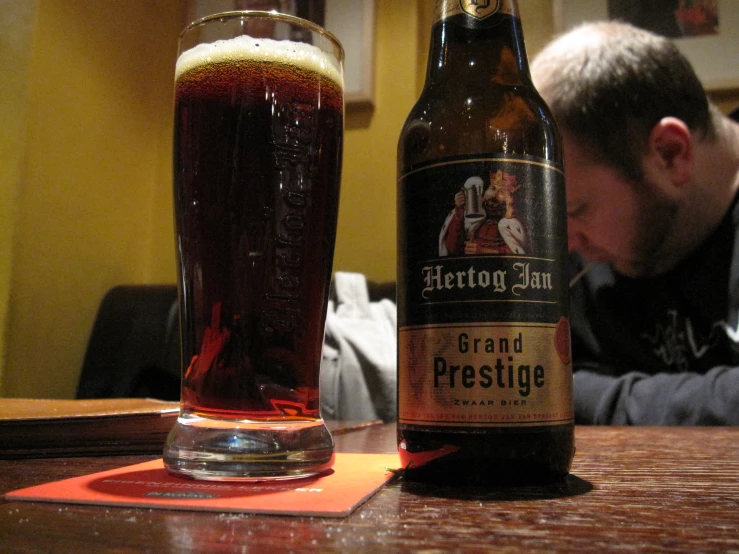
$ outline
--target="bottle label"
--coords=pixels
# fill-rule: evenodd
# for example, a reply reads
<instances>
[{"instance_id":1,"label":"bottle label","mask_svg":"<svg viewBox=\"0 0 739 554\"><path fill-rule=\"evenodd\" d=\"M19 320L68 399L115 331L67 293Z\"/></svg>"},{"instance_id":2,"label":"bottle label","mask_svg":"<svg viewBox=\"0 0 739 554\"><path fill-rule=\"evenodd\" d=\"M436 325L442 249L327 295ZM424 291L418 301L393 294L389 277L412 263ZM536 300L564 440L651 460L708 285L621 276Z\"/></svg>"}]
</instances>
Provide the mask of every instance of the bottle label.
<instances>
[{"instance_id":1,"label":"bottle label","mask_svg":"<svg viewBox=\"0 0 739 554\"><path fill-rule=\"evenodd\" d=\"M398 208L400 242L398 304L399 329L398 390L399 420L400 424L465 427L554 425L573 422L570 346L563 175L559 168L533 159L456 157L413 169L400 177Z\"/></svg>"},{"instance_id":2,"label":"bottle label","mask_svg":"<svg viewBox=\"0 0 739 554\"><path fill-rule=\"evenodd\" d=\"M518 14L515 2L511 0L436 0L435 18L434 22L456 15L465 14L472 17L477 20L483 20L496 13L504 13L518 17Z\"/></svg>"}]
</instances>

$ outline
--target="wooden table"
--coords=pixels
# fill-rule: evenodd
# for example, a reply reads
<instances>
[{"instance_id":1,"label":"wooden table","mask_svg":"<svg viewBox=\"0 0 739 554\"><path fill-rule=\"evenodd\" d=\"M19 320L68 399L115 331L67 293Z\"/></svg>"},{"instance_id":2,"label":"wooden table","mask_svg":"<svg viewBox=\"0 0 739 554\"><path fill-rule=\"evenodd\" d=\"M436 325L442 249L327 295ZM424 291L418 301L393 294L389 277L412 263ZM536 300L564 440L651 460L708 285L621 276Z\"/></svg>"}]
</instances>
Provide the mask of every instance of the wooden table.
<instances>
[{"instance_id":1,"label":"wooden table","mask_svg":"<svg viewBox=\"0 0 739 554\"><path fill-rule=\"evenodd\" d=\"M572 473L564 485L482 491L421 486L400 481L389 484L346 519L266 516L2 501L0 505L0 552L115 553L327 552L468 552L739 552L739 428L651 428L579 427L576 431L577 452ZM117 457L41 459L18 461L0 460L0 492L144 461L152 456L121 456ZM394 426L385 424L336 436L337 449L346 452L391 452L395 450Z\"/></svg>"}]
</instances>

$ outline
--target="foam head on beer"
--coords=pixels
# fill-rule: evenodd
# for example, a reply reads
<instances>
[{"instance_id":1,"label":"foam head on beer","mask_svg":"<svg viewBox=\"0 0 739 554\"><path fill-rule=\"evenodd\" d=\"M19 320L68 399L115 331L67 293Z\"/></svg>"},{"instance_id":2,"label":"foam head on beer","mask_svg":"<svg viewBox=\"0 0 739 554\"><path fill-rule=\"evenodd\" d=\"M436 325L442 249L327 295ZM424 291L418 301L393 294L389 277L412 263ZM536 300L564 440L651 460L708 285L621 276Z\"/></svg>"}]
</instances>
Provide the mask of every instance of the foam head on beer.
<instances>
[{"instance_id":1,"label":"foam head on beer","mask_svg":"<svg viewBox=\"0 0 739 554\"><path fill-rule=\"evenodd\" d=\"M176 62L175 78L179 79L181 75L201 65L247 60L276 63L295 66L318 73L333 81L343 88L343 79L341 69L336 59L315 46L309 44L290 41L258 38L243 35L232 39L222 40L211 43L198 45L182 53Z\"/></svg>"}]
</instances>

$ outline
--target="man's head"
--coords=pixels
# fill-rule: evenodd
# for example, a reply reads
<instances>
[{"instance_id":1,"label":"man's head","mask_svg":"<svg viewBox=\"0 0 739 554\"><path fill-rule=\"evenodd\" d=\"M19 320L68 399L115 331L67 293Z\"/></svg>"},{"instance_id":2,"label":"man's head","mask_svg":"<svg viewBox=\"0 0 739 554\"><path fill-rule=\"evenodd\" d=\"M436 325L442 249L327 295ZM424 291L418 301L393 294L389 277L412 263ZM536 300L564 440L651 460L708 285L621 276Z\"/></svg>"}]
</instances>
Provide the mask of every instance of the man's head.
<instances>
[{"instance_id":1,"label":"man's head","mask_svg":"<svg viewBox=\"0 0 739 554\"><path fill-rule=\"evenodd\" d=\"M558 38L544 49L532 62L532 75L537 88L551 108L562 130L565 148L565 167L568 191L568 218L570 249L581 252L586 258L611 263L617 271L630 276L649 276L665 271L678 262L669 251L683 196L681 188L692 175L694 137L711 139L714 133L712 112L701 84L688 62L670 40L622 23L603 22L583 25Z\"/></svg>"}]
</instances>

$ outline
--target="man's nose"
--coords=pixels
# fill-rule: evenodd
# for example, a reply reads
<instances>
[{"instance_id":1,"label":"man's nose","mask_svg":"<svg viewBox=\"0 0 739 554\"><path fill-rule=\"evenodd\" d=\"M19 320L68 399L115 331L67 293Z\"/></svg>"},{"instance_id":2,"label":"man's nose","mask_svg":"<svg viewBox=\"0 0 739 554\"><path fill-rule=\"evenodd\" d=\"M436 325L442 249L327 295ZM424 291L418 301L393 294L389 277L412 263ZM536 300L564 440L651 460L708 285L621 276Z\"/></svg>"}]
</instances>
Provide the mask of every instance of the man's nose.
<instances>
[{"instance_id":1,"label":"man's nose","mask_svg":"<svg viewBox=\"0 0 739 554\"><path fill-rule=\"evenodd\" d=\"M577 223L570 220L568 220L568 248L569 252L579 252L583 250L589 241L583 231Z\"/></svg>"}]
</instances>

